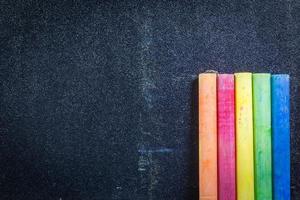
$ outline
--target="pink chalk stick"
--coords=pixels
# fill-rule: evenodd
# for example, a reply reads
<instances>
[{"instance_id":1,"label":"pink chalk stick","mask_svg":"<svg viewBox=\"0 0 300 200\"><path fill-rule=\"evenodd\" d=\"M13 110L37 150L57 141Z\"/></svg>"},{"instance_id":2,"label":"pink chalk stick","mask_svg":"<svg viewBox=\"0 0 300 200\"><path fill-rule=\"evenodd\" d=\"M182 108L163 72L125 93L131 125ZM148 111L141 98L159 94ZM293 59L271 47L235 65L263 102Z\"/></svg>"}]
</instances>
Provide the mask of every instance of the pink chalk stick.
<instances>
[{"instance_id":1,"label":"pink chalk stick","mask_svg":"<svg viewBox=\"0 0 300 200\"><path fill-rule=\"evenodd\" d=\"M235 152L235 110L234 79L234 75L230 74L218 74L217 99L218 97L217 105L218 113L217 111L218 123L218 188L219 200L236 200L236 188L235 159L236 161Z\"/></svg>"}]
</instances>

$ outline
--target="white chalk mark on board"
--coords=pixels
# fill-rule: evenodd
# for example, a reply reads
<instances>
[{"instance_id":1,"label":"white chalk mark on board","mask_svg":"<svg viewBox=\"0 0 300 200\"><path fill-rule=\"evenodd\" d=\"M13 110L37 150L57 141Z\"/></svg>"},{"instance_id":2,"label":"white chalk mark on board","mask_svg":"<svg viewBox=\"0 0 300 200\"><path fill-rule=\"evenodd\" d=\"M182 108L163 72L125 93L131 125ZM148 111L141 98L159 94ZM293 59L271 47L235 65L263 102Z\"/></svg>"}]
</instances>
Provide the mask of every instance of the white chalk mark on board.
<instances>
[{"instance_id":1,"label":"white chalk mark on board","mask_svg":"<svg viewBox=\"0 0 300 200\"><path fill-rule=\"evenodd\" d=\"M173 149L169 148L158 148L156 149L139 149L138 152L143 154L148 153L168 153L173 152Z\"/></svg>"}]
</instances>

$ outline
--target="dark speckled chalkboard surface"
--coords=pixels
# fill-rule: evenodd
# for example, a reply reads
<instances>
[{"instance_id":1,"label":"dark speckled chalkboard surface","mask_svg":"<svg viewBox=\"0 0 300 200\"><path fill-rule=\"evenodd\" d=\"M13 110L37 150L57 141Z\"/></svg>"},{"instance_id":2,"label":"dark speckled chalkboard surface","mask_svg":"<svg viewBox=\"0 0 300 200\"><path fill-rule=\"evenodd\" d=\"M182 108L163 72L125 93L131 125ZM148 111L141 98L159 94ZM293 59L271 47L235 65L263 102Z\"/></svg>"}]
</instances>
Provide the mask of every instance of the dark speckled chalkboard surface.
<instances>
[{"instance_id":1,"label":"dark speckled chalkboard surface","mask_svg":"<svg viewBox=\"0 0 300 200\"><path fill-rule=\"evenodd\" d=\"M281 1L181 1L70 1L1 1L0 12L0 157L0 200L170 200L196 200L198 195L197 172L197 110L196 82L197 74L208 69L213 69L222 72L251 71L256 72L289 73L291 77L291 121L292 199L300 199L300 146L299 125L300 45L300 1Z\"/></svg>"}]
</instances>

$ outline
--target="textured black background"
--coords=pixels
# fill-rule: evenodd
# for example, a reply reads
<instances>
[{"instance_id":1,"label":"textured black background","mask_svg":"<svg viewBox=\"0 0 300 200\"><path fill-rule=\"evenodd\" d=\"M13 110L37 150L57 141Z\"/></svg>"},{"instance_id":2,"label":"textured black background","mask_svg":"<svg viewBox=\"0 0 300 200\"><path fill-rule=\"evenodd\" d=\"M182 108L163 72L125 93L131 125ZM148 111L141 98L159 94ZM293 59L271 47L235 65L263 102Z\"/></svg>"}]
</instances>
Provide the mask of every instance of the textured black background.
<instances>
[{"instance_id":1,"label":"textured black background","mask_svg":"<svg viewBox=\"0 0 300 200\"><path fill-rule=\"evenodd\" d=\"M292 196L295 200L300 198L300 168L299 103L299 32L300 18L299 1L179 1L59 1L55 2L23 0L25 1L1 1L0 12L1 32L0 61L0 176L0 199L6 200L87 200L112 199L125 200L130 199L165 200L169 199L196 200L198 195L197 172L197 118L196 83L197 74L208 69L213 69L222 72L251 71L258 72L289 73L291 77L291 102Z\"/></svg>"}]
</instances>

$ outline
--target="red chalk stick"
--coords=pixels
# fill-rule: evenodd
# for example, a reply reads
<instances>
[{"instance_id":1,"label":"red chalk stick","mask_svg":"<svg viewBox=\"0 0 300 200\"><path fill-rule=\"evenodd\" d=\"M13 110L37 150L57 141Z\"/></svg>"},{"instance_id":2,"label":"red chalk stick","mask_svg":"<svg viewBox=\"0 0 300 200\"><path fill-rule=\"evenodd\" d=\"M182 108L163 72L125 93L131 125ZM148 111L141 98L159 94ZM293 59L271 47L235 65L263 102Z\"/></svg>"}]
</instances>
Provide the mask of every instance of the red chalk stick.
<instances>
[{"instance_id":1,"label":"red chalk stick","mask_svg":"<svg viewBox=\"0 0 300 200\"><path fill-rule=\"evenodd\" d=\"M218 188L219 200L236 200L236 186L235 163L235 111L234 104L235 106L234 85L234 75L228 74L219 74L218 77L217 97L218 99L218 110L217 114L218 118L218 178Z\"/></svg>"}]
</instances>

